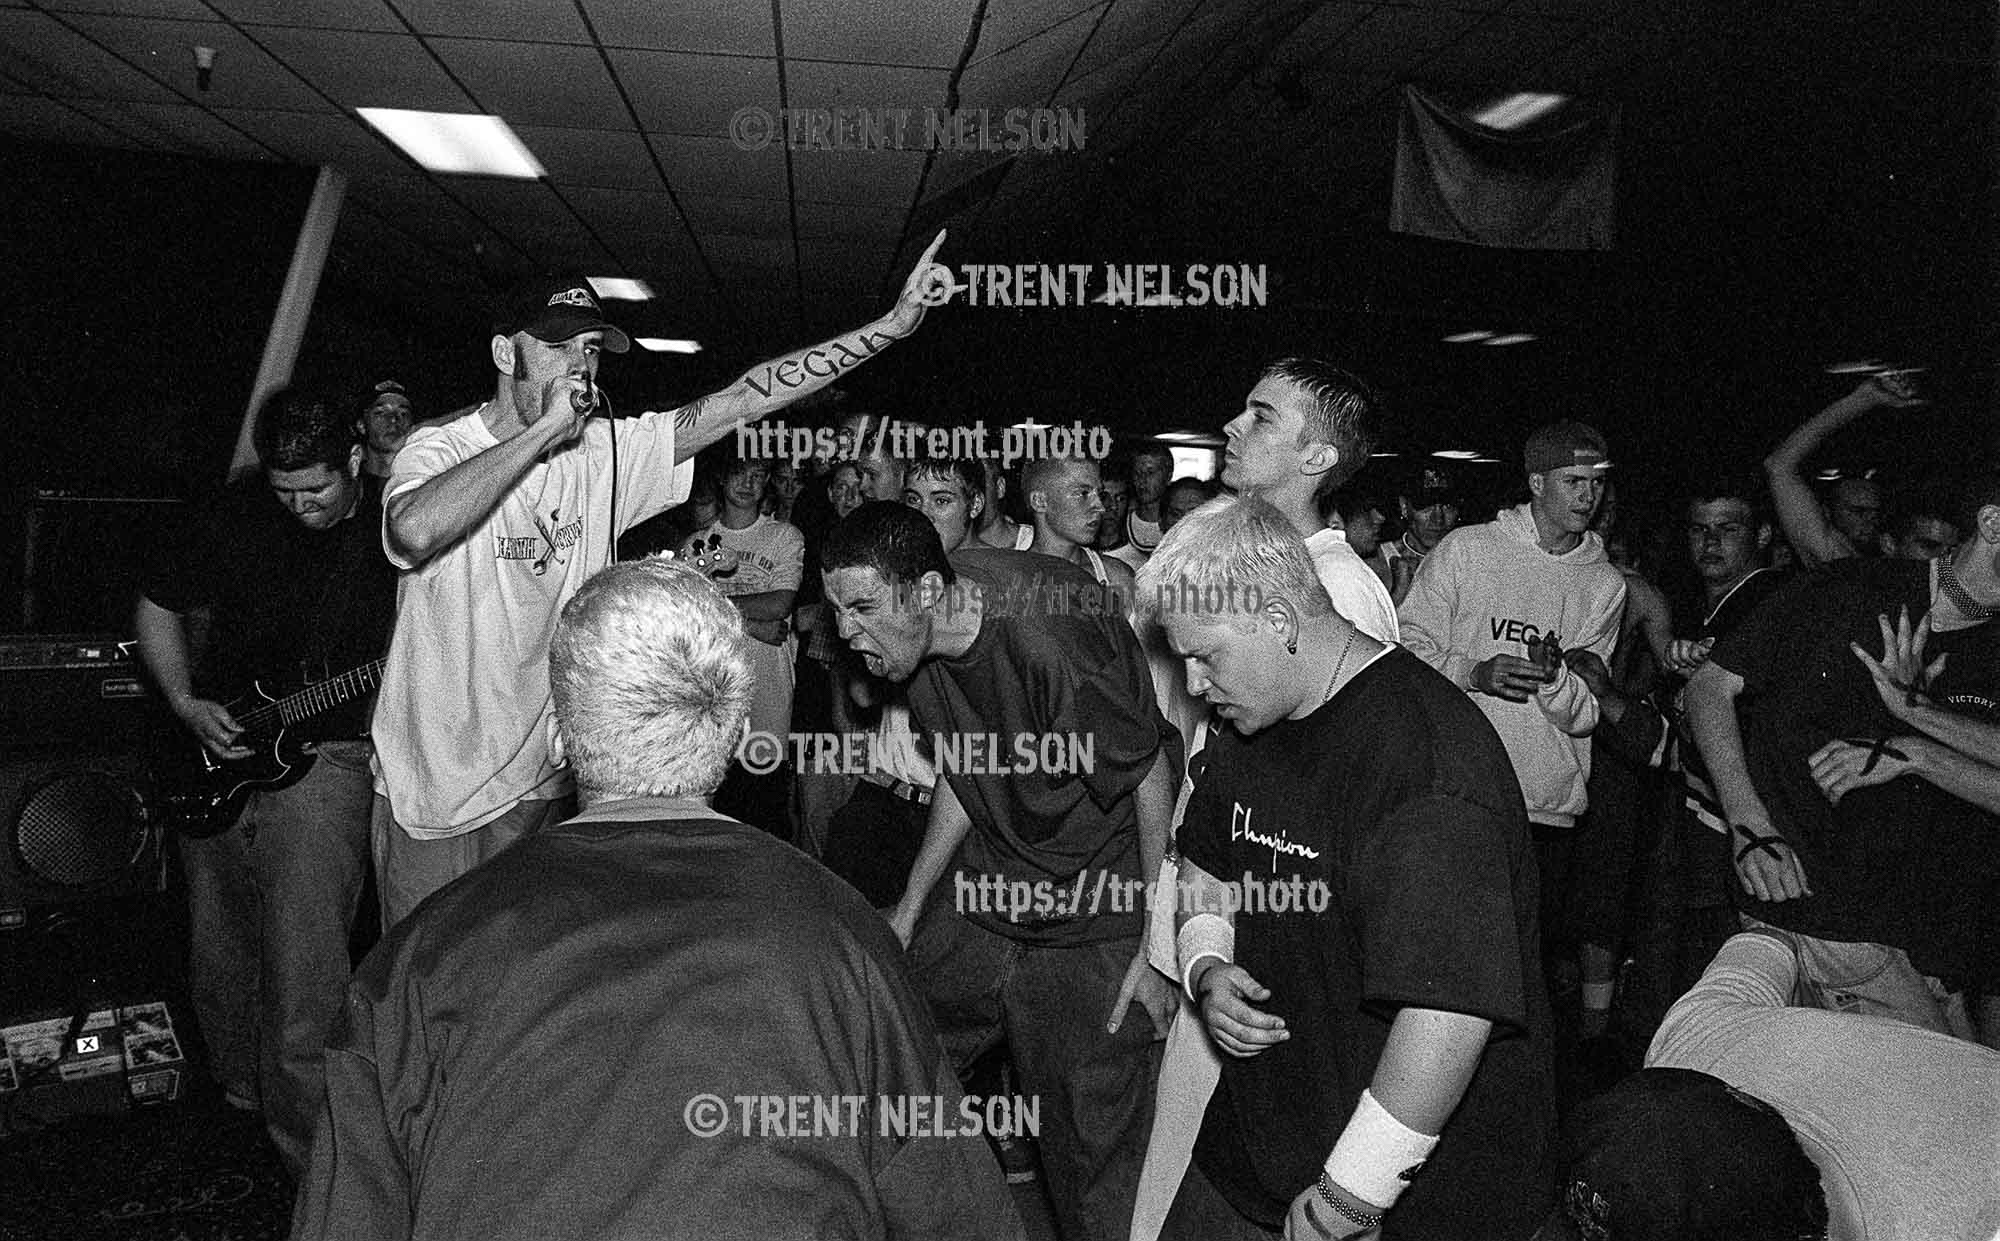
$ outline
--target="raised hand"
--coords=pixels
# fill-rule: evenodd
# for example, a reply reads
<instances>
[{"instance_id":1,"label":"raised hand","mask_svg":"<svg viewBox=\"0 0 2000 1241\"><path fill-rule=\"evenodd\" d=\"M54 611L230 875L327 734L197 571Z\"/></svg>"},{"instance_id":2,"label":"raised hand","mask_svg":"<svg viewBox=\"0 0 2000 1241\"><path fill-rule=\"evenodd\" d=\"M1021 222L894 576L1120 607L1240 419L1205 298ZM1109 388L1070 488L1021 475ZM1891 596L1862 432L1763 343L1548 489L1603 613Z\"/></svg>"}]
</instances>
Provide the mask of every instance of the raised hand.
<instances>
[{"instance_id":1,"label":"raised hand","mask_svg":"<svg viewBox=\"0 0 2000 1241\"><path fill-rule=\"evenodd\" d=\"M942 303L949 298L954 282L950 270L932 261L948 235L941 229L907 278L896 303L887 316L886 323L891 334L900 337L908 335L920 325L928 308Z\"/></svg>"}]
</instances>

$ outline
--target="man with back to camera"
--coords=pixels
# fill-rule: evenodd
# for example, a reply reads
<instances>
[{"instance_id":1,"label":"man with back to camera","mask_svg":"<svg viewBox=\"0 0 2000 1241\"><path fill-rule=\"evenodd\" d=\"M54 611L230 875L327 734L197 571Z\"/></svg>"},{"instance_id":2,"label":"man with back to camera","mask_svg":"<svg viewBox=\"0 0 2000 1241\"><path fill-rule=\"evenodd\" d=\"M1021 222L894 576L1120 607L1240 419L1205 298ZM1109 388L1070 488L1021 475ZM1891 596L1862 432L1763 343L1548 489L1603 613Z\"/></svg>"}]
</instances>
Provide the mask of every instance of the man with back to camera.
<instances>
[{"instance_id":1,"label":"man with back to camera","mask_svg":"<svg viewBox=\"0 0 2000 1241\"><path fill-rule=\"evenodd\" d=\"M190 987L214 1075L230 1103L263 1109L273 1143L294 1178L303 1171L323 1095L323 1050L350 968L348 945L368 867L370 689L394 619L395 573L378 551L379 501L361 471L364 450L353 429L351 406L327 394L294 388L274 393L259 409L253 435L262 476L233 486L224 502L200 512L160 559L138 602L134 623L141 658L176 717L220 761L251 758L245 728L257 723L239 702L238 717L220 701L259 677L290 691L303 679L318 682L331 707L288 724L286 737L311 745L303 778L287 786L254 788L226 832L180 838L190 912ZM211 616L206 650L193 651L187 619L204 610Z\"/></svg>"},{"instance_id":2,"label":"man with back to camera","mask_svg":"<svg viewBox=\"0 0 2000 1241\"><path fill-rule=\"evenodd\" d=\"M609 418L591 419L600 353L628 350L627 335L606 322L587 282L568 279L537 283L515 301L508 324L488 342L497 377L494 396L441 427L418 429L400 453L385 493L383 541L391 562L406 571L399 588L397 636L390 650L376 722L377 799L372 833L385 925L393 925L432 892L541 824L559 819L570 801L569 777L550 756L545 640L558 611L590 572L610 561L616 535L686 496L693 454L748 422L812 393L917 329L928 288L950 274L931 262L945 236L941 232L912 272L891 312L864 329L753 367L729 386L679 409L645 414L614 431Z\"/></svg>"},{"instance_id":3,"label":"man with back to camera","mask_svg":"<svg viewBox=\"0 0 2000 1241\"><path fill-rule=\"evenodd\" d=\"M794 850L708 806L740 737L754 682L741 615L691 566L654 557L610 567L583 585L557 621L548 654L554 715L584 811L571 821L546 827L440 893L392 931L356 976L330 1057L328 1104L293 1220L295 1239L428 1237L507 1241L556 1237L879 1238L1020 1238L1021 1225L985 1142L938 1127L899 1134L890 1119L931 1101L954 1128L965 1118L957 1079L883 921L834 878Z\"/></svg>"}]
</instances>

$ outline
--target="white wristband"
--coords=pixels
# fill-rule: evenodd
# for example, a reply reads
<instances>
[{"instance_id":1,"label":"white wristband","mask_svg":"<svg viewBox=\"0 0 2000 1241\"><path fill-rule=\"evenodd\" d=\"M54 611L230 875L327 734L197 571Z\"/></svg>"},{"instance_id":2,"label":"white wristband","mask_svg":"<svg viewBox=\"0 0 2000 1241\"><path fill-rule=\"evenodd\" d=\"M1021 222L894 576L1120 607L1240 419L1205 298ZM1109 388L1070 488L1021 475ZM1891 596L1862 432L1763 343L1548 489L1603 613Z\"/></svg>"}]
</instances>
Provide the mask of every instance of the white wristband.
<instances>
[{"instance_id":1,"label":"white wristband","mask_svg":"<svg viewBox=\"0 0 2000 1241\"><path fill-rule=\"evenodd\" d=\"M1203 958L1214 957L1226 964L1233 961L1234 943L1234 928L1228 920L1217 914L1203 913L1189 918L1180 928L1176 938L1177 956L1180 963L1182 988L1191 1003L1199 1004L1191 988L1193 969Z\"/></svg>"},{"instance_id":2,"label":"white wristband","mask_svg":"<svg viewBox=\"0 0 2000 1241\"><path fill-rule=\"evenodd\" d=\"M1395 1204L1439 1141L1438 1136L1421 1134L1405 1126L1379 1104L1370 1091L1365 1089L1355 1110L1323 1167L1329 1179L1354 1197L1385 1210Z\"/></svg>"}]
</instances>

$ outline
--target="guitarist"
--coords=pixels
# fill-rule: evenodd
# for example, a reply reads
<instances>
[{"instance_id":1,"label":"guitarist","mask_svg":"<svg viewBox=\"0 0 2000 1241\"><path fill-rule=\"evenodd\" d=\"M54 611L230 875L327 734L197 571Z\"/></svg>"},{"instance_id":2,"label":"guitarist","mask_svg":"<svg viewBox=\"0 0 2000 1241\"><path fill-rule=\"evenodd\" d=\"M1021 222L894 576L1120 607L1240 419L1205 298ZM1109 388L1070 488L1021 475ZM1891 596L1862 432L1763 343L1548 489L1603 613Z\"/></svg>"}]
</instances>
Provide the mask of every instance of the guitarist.
<instances>
[{"instance_id":1,"label":"guitarist","mask_svg":"<svg viewBox=\"0 0 2000 1241\"><path fill-rule=\"evenodd\" d=\"M238 764L256 754L229 702L255 682L276 697L382 657L393 622L396 573L379 551L380 491L360 474L364 450L344 401L296 389L273 394L259 410L253 438L262 471L231 486L158 551L134 618L142 661L179 721L216 760ZM350 973L348 945L369 861L371 692L295 724L285 736L310 745L305 777L285 788L255 788L227 831L180 843L191 909L191 994L216 1076L232 1104L263 1109L271 1137L294 1177L302 1173L323 1097L323 1051ZM197 656L189 621L206 613L206 642Z\"/></svg>"}]
</instances>

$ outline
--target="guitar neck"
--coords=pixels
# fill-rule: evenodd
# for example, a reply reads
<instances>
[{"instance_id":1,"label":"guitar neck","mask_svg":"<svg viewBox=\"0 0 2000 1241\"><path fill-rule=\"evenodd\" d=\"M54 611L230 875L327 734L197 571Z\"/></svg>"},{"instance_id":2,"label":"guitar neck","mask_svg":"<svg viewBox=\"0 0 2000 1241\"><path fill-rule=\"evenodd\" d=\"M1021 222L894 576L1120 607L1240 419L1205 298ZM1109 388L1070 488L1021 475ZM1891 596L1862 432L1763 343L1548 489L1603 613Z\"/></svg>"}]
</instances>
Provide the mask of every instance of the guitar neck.
<instances>
[{"instance_id":1,"label":"guitar neck","mask_svg":"<svg viewBox=\"0 0 2000 1241\"><path fill-rule=\"evenodd\" d=\"M386 659L377 659L323 681L316 682L294 693L267 703L239 717L238 721L248 732L269 734L291 727L326 713L377 688Z\"/></svg>"}]
</instances>

